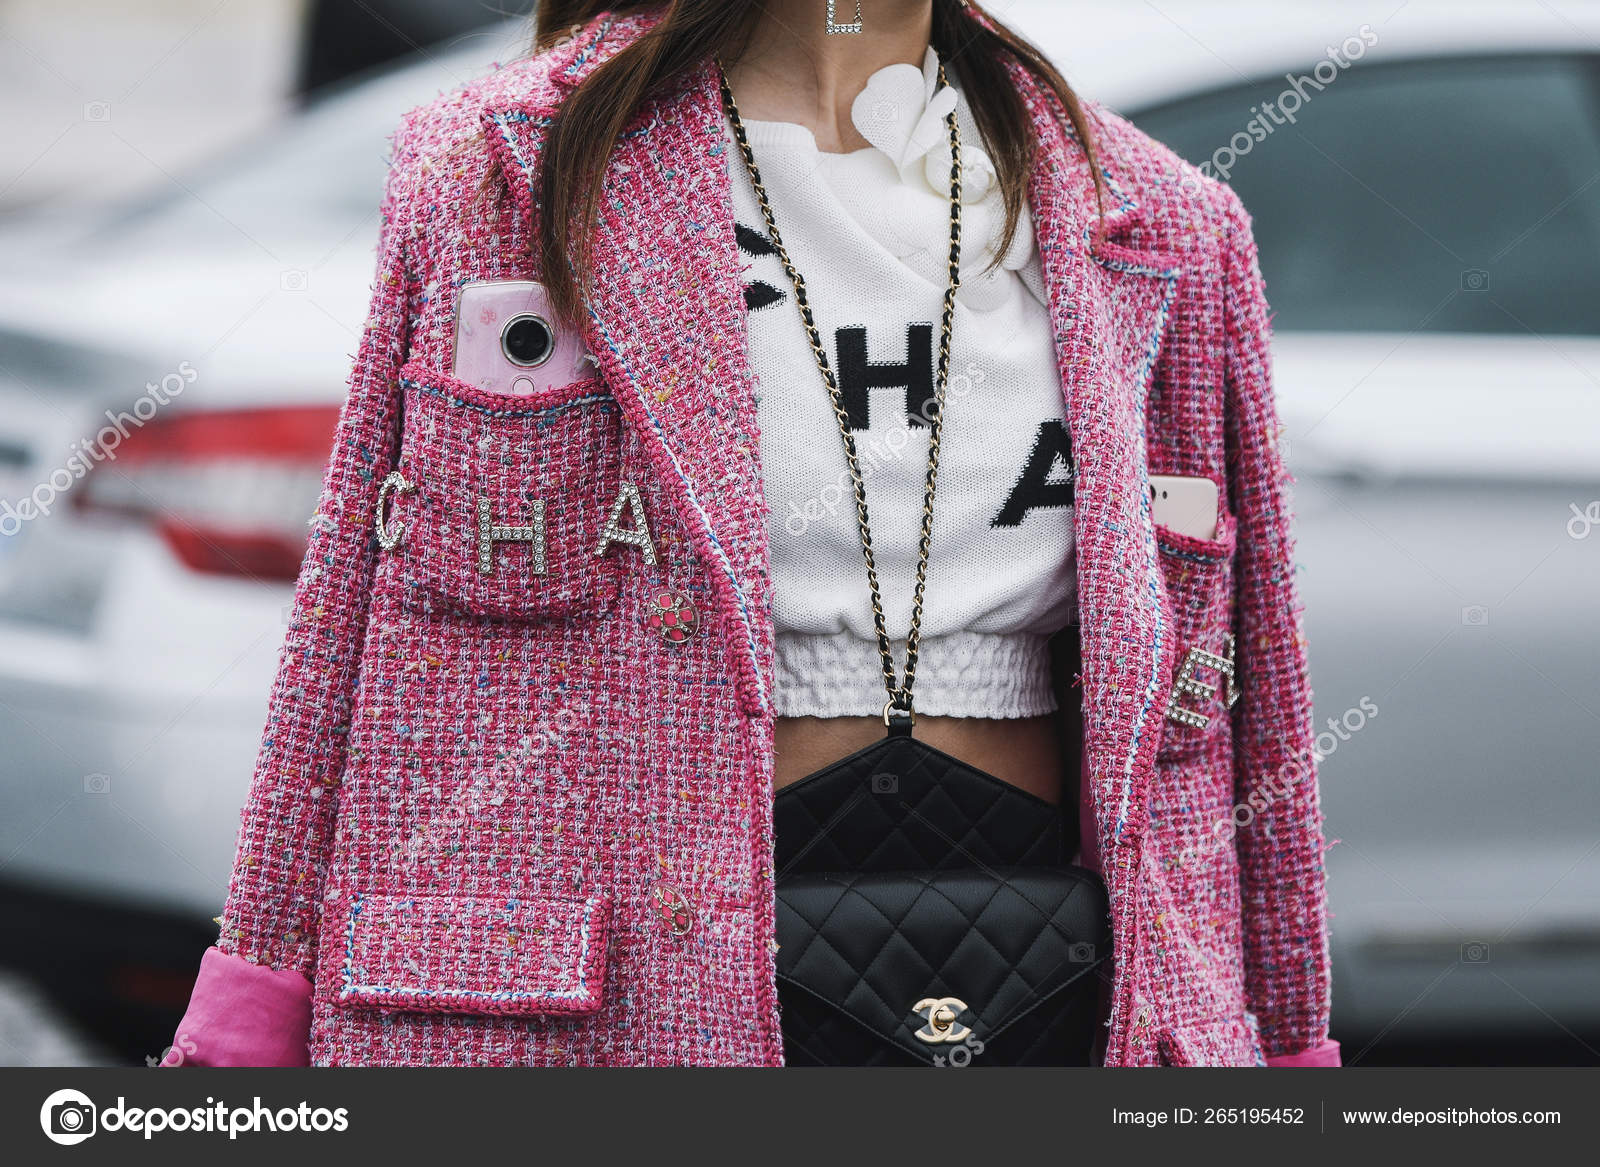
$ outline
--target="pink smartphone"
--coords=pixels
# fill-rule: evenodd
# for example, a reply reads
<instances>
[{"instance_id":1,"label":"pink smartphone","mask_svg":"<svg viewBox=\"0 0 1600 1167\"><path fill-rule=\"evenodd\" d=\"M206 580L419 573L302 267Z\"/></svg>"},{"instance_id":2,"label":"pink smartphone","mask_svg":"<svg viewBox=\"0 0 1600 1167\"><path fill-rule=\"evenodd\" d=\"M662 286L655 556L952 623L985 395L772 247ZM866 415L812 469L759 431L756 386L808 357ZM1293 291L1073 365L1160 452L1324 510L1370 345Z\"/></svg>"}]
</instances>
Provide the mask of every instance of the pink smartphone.
<instances>
[{"instance_id":1,"label":"pink smartphone","mask_svg":"<svg viewBox=\"0 0 1600 1167\"><path fill-rule=\"evenodd\" d=\"M491 393L523 395L565 385L594 374L596 363L577 334L555 326L543 285L532 281L486 281L463 284L459 296L453 373L459 379Z\"/></svg>"},{"instance_id":2,"label":"pink smartphone","mask_svg":"<svg viewBox=\"0 0 1600 1167\"><path fill-rule=\"evenodd\" d=\"M1152 495L1152 520L1180 533L1206 540L1214 539L1217 534L1219 493L1216 482L1209 478L1151 474L1149 478Z\"/></svg>"}]
</instances>

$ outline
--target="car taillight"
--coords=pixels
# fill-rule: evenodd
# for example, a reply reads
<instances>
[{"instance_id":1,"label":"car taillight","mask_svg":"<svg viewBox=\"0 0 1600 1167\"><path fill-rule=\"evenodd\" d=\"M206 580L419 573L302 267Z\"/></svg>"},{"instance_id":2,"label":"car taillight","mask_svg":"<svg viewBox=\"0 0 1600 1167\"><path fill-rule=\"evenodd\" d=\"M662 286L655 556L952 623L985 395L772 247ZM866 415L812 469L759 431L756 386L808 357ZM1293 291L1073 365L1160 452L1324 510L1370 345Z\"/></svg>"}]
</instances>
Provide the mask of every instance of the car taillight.
<instances>
[{"instance_id":1,"label":"car taillight","mask_svg":"<svg viewBox=\"0 0 1600 1167\"><path fill-rule=\"evenodd\" d=\"M314 511L338 416L337 406L308 406L182 413L157 417L129 433L112 457L96 464L77 497L85 508L135 516L154 524L183 563L195 571L280 581L295 579L305 547L308 520Z\"/></svg>"}]
</instances>

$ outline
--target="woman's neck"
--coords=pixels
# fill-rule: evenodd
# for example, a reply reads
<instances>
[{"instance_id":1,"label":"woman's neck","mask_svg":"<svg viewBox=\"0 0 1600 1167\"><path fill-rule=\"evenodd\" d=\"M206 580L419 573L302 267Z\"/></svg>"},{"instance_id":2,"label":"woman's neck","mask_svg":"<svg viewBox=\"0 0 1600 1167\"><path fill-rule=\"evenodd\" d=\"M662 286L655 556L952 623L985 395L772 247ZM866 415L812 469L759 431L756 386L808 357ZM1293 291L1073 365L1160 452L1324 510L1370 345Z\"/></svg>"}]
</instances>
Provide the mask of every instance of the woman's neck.
<instances>
[{"instance_id":1,"label":"woman's neck","mask_svg":"<svg viewBox=\"0 0 1600 1167\"><path fill-rule=\"evenodd\" d=\"M788 0L766 3L746 49L736 61L727 62L729 78L744 117L753 120L792 122L809 128L824 152L846 152L868 147L852 122L851 107L871 75L886 66L903 62L920 68L930 42L933 0L862 0L864 32L857 34L828 34L826 30L826 0ZM837 20L850 21L855 13L854 0L837 0Z\"/></svg>"}]
</instances>

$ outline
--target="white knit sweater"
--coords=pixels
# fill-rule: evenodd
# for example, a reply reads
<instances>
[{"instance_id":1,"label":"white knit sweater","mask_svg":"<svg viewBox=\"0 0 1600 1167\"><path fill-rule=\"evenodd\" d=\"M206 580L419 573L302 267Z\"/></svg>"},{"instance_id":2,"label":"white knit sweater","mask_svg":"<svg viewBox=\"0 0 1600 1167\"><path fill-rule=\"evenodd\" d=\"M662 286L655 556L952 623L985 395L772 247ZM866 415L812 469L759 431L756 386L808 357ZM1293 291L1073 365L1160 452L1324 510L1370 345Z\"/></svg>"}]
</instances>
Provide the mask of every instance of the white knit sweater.
<instances>
[{"instance_id":1,"label":"white knit sweater","mask_svg":"<svg viewBox=\"0 0 1600 1167\"><path fill-rule=\"evenodd\" d=\"M957 104L964 154L962 282L957 305L915 699L924 714L1003 718L1041 715L1055 709L1046 639L1075 618L1071 459L1062 392L1031 221L1025 220L1000 268L988 272L1004 223L1003 199L966 101L950 88L937 93L937 60L931 50L924 69L894 65L875 74L853 104L853 122L873 147L848 154L821 154L807 128L786 123L748 122L746 129L785 244L799 272L849 408L866 483L875 556L898 669L909 627L928 452L928 429L917 412L932 398L948 260L950 156L945 116ZM886 702L851 485L834 414L782 268L730 133L738 236L745 260L751 360L758 382L761 443L774 585L777 710L783 716L877 715Z\"/></svg>"}]
</instances>

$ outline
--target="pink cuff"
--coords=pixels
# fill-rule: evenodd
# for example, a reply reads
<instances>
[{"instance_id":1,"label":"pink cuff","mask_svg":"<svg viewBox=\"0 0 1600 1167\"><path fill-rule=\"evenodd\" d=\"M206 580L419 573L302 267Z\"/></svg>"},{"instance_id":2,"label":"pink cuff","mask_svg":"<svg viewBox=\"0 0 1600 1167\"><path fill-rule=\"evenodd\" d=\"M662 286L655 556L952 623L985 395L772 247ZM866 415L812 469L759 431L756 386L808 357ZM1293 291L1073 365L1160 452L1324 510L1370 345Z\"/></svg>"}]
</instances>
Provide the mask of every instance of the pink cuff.
<instances>
[{"instance_id":1,"label":"pink cuff","mask_svg":"<svg viewBox=\"0 0 1600 1167\"><path fill-rule=\"evenodd\" d=\"M1318 1045L1294 1054L1267 1057L1268 1066L1274 1068L1336 1068L1341 1066L1340 1046L1337 1041L1329 1039Z\"/></svg>"},{"instance_id":2,"label":"pink cuff","mask_svg":"<svg viewBox=\"0 0 1600 1167\"><path fill-rule=\"evenodd\" d=\"M259 966L213 947L205 952L187 1011L180 1023L174 1042L161 1062L162 1067L191 1066L228 1067L288 1067L308 1065L312 985L302 974Z\"/></svg>"}]
</instances>

